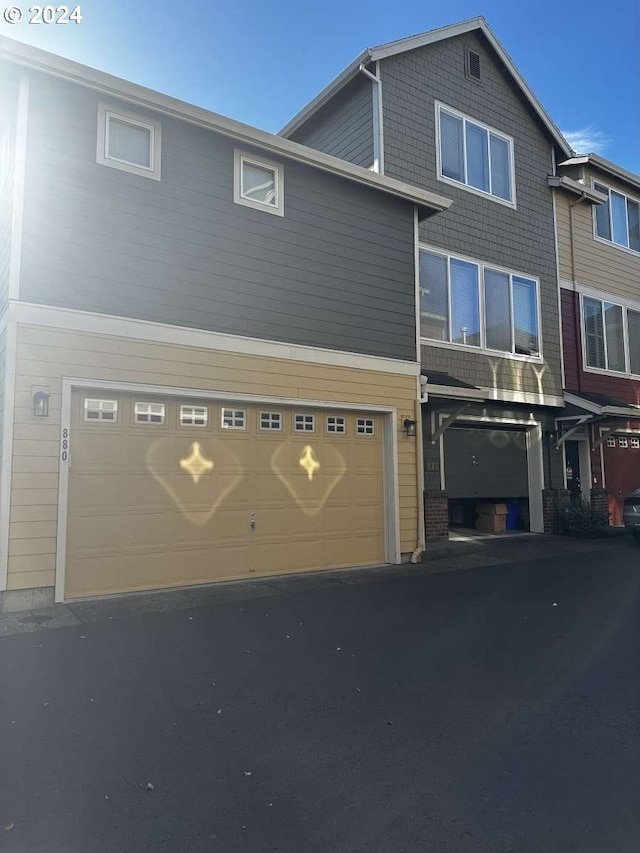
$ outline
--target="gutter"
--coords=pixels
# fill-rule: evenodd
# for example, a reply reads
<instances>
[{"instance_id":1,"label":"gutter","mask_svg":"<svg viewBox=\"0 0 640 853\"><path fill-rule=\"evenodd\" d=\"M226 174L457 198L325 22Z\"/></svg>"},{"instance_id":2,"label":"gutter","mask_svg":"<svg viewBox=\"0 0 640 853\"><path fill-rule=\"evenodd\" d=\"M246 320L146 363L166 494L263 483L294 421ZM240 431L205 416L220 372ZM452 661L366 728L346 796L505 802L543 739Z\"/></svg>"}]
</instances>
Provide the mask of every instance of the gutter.
<instances>
[{"instance_id":1,"label":"gutter","mask_svg":"<svg viewBox=\"0 0 640 853\"><path fill-rule=\"evenodd\" d=\"M608 198L606 195L577 181L566 176L550 175L547 179L548 186L552 188L557 188L566 190L571 193L579 196L578 201L587 201L593 204L601 204L607 202Z\"/></svg>"}]
</instances>

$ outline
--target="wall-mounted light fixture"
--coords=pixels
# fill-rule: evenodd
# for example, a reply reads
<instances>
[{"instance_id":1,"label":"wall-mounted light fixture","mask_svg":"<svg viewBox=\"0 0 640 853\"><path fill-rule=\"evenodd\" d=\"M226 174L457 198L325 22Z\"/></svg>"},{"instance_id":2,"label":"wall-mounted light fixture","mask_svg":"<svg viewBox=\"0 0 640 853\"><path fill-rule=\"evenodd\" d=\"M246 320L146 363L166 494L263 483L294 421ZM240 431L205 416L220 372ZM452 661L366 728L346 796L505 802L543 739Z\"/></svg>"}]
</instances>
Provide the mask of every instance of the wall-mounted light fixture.
<instances>
[{"instance_id":1,"label":"wall-mounted light fixture","mask_svg":"<svg viewBox=\"0 0 640 853\"><path fill-rule=\"evenodd\" d=\"M49 417L49 394L43 391L38 391L33 394L33 415L36 417Z\"/></svg>"},{"instance_id":2,"label":"wall-mounted light fixture","mask_svg":"<svg viewBox=\"0 0 640 853\"><path fill-rule=\"evenodd\" d=\"M408 437L416 436L416 421L408 418L405 418L403 422L403 426Z\"/></svg>"}]
</instances>

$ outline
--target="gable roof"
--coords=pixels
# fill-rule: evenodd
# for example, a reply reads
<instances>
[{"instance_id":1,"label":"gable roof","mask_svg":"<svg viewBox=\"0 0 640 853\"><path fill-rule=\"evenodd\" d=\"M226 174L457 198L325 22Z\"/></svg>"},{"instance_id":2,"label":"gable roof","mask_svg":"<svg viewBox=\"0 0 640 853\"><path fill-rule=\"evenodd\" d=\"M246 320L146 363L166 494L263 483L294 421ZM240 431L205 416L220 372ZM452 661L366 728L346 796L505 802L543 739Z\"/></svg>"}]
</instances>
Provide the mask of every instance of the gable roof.
<instances>
[{"instance_id":1,"label":"gable roof","mask_svg":"<svg viewBox=\"0 0 640 853\"><path fill-rule=\"evenodd\" d=\"M421 211L440 212L449 208L452 203L450 199L374 172L346 161L169 96L81 64L0 35L0 60L12 62L22 67L50 75L125 101L204 128L233 139L242 144L255 146L274 155L296 161L417 205Z\"/></svg>"},{"instance_id":2,"label":"gable roof","mask_svg":"<svg viewBox=\"0 0 640 853\"><path fill-rule=\"evenodd\" d=\"M387 43L365 50L326 87L280 130L280 135L288 137L321 108L335 94L360 71L361 66L473 31L478 31L483 34L530 105L566 157L571 157L575 154L558 128L528 85L507 53L483 17L479 16L468 20L429 31L421 34Z\"/></svg>"}]
</instances>

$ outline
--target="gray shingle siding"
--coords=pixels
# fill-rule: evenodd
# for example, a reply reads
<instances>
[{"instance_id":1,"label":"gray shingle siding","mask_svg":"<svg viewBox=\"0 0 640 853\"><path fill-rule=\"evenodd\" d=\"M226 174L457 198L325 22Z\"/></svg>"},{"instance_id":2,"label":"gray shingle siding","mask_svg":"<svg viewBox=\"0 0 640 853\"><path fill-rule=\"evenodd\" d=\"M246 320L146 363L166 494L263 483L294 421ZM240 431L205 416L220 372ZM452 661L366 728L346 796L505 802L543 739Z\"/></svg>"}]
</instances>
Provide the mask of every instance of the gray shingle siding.
<instances>
[{"instance_id":1,"label":"gray shingle siding","mask_svg":"<svg viewBox=\"0 0 640 853\"><path fill-rule=\"evenodd\" d=\"M333 99L328 107L320 110L298 130L289 136L293 140L367 168L371 166L374 160L373 143L373 104L372 81L362 73L352 81Z\"/></svg>"},{"instance_id":2,"label":"gray shingle siding","mask_svg":"<svg viewBox=\"0 0 640 853\"><path fill-rule=\"evenodd\" d=\"M36 74L32 76L21 298L25 300L254 337L389 357L415 360L415 321L412 205L290 160L285 162L285 217L280 217L233 203L233 141L192 125L161 116L162 130L162 180L158 182L96 164L97 95L92 91Z\"/></svg>"},{"instance_id":3,"label":"gray shingle siding","mask_svg":"<svg viewBox=\"0 0 640 853\"><path fill-rule=\"evenodd\" d=\"M424 243L536 277L540 280L544 366L485 355L472 351L461 352L426 346L421 349L424 366L450 373L479 386L561 395L562 391L555 243L552 196L545 179L552 169L551 140L481 35L471 33L381 60L385 146L385 174L448 196L454 200L451 209L420 224L420 238ZM436 179L435 105L436 99L514 138L517 210ZM481 85L465 77L465 46L481 54L482 81Z\"/></svg>"}]
</instances>

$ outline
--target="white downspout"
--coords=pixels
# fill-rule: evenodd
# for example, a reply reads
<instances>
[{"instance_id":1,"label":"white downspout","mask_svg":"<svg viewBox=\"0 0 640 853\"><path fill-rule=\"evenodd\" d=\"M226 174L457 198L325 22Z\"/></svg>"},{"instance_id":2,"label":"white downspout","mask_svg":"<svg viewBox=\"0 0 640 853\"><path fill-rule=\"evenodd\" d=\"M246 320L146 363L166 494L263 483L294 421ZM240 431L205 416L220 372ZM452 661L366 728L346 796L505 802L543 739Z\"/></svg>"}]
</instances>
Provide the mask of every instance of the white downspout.
<instances>
[{"instance_id":1,"label":"white downspout","mask_svg":"<svg viewBox=\"0 0 640 853\"><path fill-rule=\"evenodd\" d=\"M380 76L379 62L375 62L376 74L371 73L362 62L358 69L364 74L373 82L372 93L373 135L374 160L372 170L380 174L384 174L384 141L383 118L382 91L382 82Z\"/></svg>"}]
</instances>

